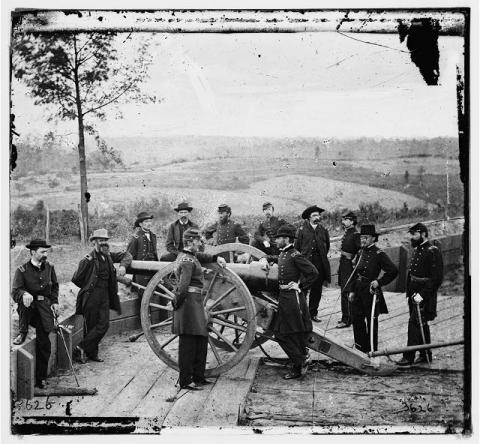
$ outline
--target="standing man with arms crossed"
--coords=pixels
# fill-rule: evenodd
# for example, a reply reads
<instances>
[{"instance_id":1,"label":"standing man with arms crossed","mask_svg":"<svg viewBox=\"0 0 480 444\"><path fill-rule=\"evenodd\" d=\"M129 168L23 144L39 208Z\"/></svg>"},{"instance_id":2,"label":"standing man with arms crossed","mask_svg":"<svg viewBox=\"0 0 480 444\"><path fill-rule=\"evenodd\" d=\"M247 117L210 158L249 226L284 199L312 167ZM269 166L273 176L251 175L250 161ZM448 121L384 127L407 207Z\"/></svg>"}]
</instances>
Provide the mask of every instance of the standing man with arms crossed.
<instances>
[{"instance_id":1,"label":"standing man with arms crossed","mask_svg":"<svg viewBox=\"0 0 480 444\"><path fill-rule=\"evenodd\" d=\"M76 314L84 316L84 338L73 350L74 359L78 362L85 363L87 358L93 361L104 362L98 355L98 347L101 340L109 329L109 310L112 309L120 313L121 311L116 274L113 262L121 262L118 270L119 276L124 276L127 268L131 263L132 257L129 252L114 253L110 251L108 241L109 237L106 229L97 229L89 239L94 245L94 249L81 260L77 269L71 281L80 288L76 303Z\"/></svg>"},{"instance_id":2,"label":"standing man with arms crossed","mask_svg":"<svg viewBox=\"0 0 480 444\"><path fill-rule=\"evenodd\" d=\"M137 217L134 226L136 229L129 242L126 250L132 255L133 260L148 261L158 261L157 246L157 241L156 234L151 231L153 215L146 212L140 212ZM146 287L150 279L150 276L138 275L133 275L133 282ZM139 295L143 295L143 290L139 290Z\"/></svg>"},{"instance_id":3,"label":"standing man with arms crossed","mask_svg":"<svg viewBox=\"0 0 480 444\"><path fill-rule=\"evenodd\" d=\"M345 328L351 326L350 311L348 298L350 285L348 281L353 271L353 266L352 262L360 247L360 237L356 228L357 222L357 216L352 212L347 212L342 217L342 225L345 231L341 241L341 253L338 272L338 285L340 286L341 296L341 305L342 317L335 328Z\"/></svg>"},{"instance_id":4,"label":"standing man with arms crossed","mask_svg":"<svg viewBox=\"0 0 480 444\"><path fill-rule=\"evenodd\" d=\"M421 223L417 223L408 230L411 236L411 243L414 248L414 252L407 271L407 294L409 310L408 337L407 346L429 344L431 339L428 321L434 320L436 316L437 292L443 280L443 259L440 250L429 242L427 227ZM404 353L398 364L402 366L423 363L431 363L432 357L431 350L422 350L415 360L415 351Z\"/></svg>"},{"instance_id":5,"label":"standing man with arms crossed","mask_svg":"<svg viewBox=\"0 0 480 444\"><path fill-rule=\"evenodd\" d=\"M254 235L251 245L259 249L268 255L278 255L278 250L274 238L275 234L280 226L287 224L284 220L274 216L274 206L269 202L265 202L262 207L265 217L264 221L260 223Z\"/></svg>"},{"instance_id":6,"label":"standing man with arms crossed","mask_svg":"<svg viewBox=\"0 0 480 444\"><path fill-rule=\"evenodd\" d=\"M196 224L190 220L190 214L193 209L188 202L182 202L174 209L178 214L178 219L169 225L166 241L165 245L167 252L161 256L161 261L175 261L175 260L179 253L183 248L183 233L190 228L198 228L197 224Z\"/></svg>"},{"instance_id":7,"label":"standing man with arms crossed","mask_svg":"<svg viewBox=\"0 0 480 444\"><path fill-rule=\"evenodd\" d=\"M268 256L260 259L263 268L268 269L269 262L278 262L279 302L278 309L273 326L275 337L281 347L293 363L292 370L283 377L289 379L299 378L304 375L307 369L307 335L312 329L312 324L308 310L305 294L318 277L318 272L313 264L294 248L293 243L295 236L295 230L293 226L284 225L278 229L275 238L275 242L280 251L279 256Z\"/></svg>"},{"instance_id":8,"label":"standing man with arms crossed","mask_svg":"<svg viewBox=\"0 0 480 444\"><path fill-rule=\"evenodd\" d=\"M322 294L322 287L324 282L330 283L331 279L331 275L330 264L327 256L330 246L330 240L328 231L320 224L320 214L325 210L315 205L307 208L302 214L302 218L304 222L297 232L297 238L295 242L295 248L307 259L315 266L318 271L318 277L310 288L309 305L309 310L312 321L321 322L321 320L318 316L318 309Z\"/></svg>"},{"instance_id":9,"label":"standing man with arms crossed","mask_svg":"<svg viewBox=\"0 0 480 444\"><path fill-rule=\"evenodd\" d=\"M35 387L44 388L48 369L48 363L51 352L51 346L49 335L54 329L54 317L52 311L59 316L58 294L59 288L54 266L47 261L49 246L44 239L34 239L26 246L30 251L30 260L16 269L12 286L12 296L18 307L20 330L20 337L13 342L17 345L21 344L27 336L29 324L36 328Z\"/></svg>"},{"instance_id":10,"label":"standing man with arms crossed","mask_svg":"<svg viewBox=\"0 0 480 444\"><path fill-rule=\"evenodd\" d=\"M175 262L175 273L178 283L172 303L174 310L172 332L179 336L179 343L178 358L180 375L179 382L181 388L193 390L200 390L202 385L210 383L204 378L208 345L208 338L207 315L203 304L204 295L203 291L204 281L201 263L207 263L216 262L224 268L227 262L221 257L202 253L203 246L200 231L194 228L188 228L183 235L183 249L178 255Z\"/></svg>"}]
</instances>

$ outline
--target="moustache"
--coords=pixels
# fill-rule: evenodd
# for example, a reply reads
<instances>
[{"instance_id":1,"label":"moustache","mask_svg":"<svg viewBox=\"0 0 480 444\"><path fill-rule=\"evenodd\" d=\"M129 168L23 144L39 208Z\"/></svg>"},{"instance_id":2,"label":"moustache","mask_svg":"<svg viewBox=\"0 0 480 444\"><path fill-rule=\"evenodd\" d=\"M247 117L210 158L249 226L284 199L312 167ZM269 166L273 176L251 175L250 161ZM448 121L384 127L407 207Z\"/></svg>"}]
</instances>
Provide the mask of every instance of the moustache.
<instances>
[{"instance_id":1,"label":"moustache","mask_svg":"<svg viewBox=\"0 0 480 444\"><path fill-rule=\"evenodd\" d=\"M47 257L46 256L42 256L40 259L40 262L44 262L43 263L47 261Z\"/></svg>"},{"instance_id":2,"label":"moustache","mask_svg":"<svg viewBox=\"0 0 480 444\"><path fill-rule=\"evenodd\" d=\"M110 247L111 246L107 243L101 243L103 244L99 244L100 248L105 249L109 249Z\"/></svg>"}]
</instances>

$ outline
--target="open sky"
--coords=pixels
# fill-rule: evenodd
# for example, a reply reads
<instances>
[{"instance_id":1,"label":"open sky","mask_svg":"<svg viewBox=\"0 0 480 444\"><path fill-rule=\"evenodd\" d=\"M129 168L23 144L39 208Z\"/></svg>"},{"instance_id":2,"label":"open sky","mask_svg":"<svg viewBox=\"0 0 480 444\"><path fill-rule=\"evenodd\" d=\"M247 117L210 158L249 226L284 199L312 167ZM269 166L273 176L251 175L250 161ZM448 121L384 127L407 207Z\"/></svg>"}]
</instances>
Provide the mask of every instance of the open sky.
<instances>
[{"instance_id":1,"label":"open sky","mask_svg":"<svg viewBox=\"0 0 480 444\"><path fill-rule=\"evenodd\" d=\"M416 137L457 136L455 84L455 69L463 50L463 40L458 37L441 37L439 41L440 51L440 86L426 86L404 45L400 43L397 34L342 34L330 32L311 33L273 34L135 34L121 45L122 61L133 60L136 40L150 37L154 61L151 67L151 78L144 86L164 98L162 104L148 105L122 104L123 120L115 119L113 109L106 121L97 125L103 136L169 136L173 135L284 136L355 137L361 136L382 137ZM76 130L73 122L61 123L56 127L46 121L47 109L34 105L23 86L12 82L12 97L17 129L22 134L41 134L49 130L63 133Z\"/></svg>"}]
</instances>

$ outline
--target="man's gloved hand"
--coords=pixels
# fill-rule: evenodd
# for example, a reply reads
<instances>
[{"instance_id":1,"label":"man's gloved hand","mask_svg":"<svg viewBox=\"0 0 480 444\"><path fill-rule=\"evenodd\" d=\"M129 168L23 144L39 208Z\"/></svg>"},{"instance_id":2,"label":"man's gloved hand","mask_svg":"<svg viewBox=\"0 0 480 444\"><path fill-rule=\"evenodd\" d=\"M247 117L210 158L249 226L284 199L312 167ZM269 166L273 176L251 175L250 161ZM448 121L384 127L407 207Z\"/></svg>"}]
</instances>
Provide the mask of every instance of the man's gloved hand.
<instances>
[{"instance_id":1,"label":"man's gloved hand","mask_svg":"<svg viewBox=\"0 0 480 444\"><path fill-rule=\"evenodd\" d=\"M423 301L423 298L417 293L413 295L413 299L414 303L419 304Z\"/></svg>"},{"instance_id":2,"label":"man's gloved hand","mask_svg":"<svg viewBox=\"0 0 480 444\"><path fill-rule=\"evenodd\" d=\"M296 282L291 281L291 282L288 283L288 285L287 289L290 290L294 290L298 292L300 292L299 284Z\"/></svg>"},{"instance_id":3,"label":"man's gloved hand","mask_svg":"<svg viewBox=\"0 0 480 444\"><path fill-rule=\"evenodd\" d=\"M354 292L350 292L348 296L348 298L349 302L353 302L354 300L355 293Z\"/></svg>"},{"instance_id":4,"label":"man's gloved hand","mask_svg":"<svg viewBox=\"0 0 480 444\"><path fill-rule=\"evenodd\" d=\"M217 264L221 266L223 268L225 268L227 264L226 260L224 260L226 259L220 256L218 256L217 259Z\"/></svg>"},{"instance_id":5,"label":"man's gloved hand","mask_svg":"<svg viewBox=\"0 0 480 444\"><path fill-rule=\"evenodd\" d=\"M119 265L118 271L118 275L121 277L125 276L126 272L126 268L125 267L121 265L120 267Z\"/></svg>"},{"instance_id":6,"label":"man's gloved hand","mask_svg":"<svg viewBox=\"0 0 480 444\"><path fill-rule=\"evenodd\" d=\"M52 304L51 308L54 313L54 315L58 317L60 313L60 309L59 304Z\"/></svg>"},{"instance_id":7,"label":"man's gloved hand","mask_svg":"<svg viewBox=\"0 0 480 444\"><path fill-rule=\"evenodd\" d=\"M28 308L32 303L33 301L33 297L30 293L26 292L23 295L23 305Z\"/></svg>"},{"instance_id":8,"label":"man's gloved hand","mask_svg":"<svg viewBox=\"0 0 480 444\"><path fill-rule=\"evenodd\" d=\"M250 258L250 254L248 253L243 253L237 257L237 263L248 263L248 262Z\"/></svg>"}]
</instances>

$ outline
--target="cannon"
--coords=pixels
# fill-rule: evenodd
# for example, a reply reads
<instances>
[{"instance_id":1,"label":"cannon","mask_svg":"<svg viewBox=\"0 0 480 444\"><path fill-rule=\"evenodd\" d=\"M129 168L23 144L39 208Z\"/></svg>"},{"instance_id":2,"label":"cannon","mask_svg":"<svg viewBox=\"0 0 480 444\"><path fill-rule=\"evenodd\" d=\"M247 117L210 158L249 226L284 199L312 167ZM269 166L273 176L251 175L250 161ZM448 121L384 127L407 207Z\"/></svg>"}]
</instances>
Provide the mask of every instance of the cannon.
<instances>
[{"instance_id":1,"label":"cannon","mask_svg":"<svg viewBox=\"0 0 480 444\"><path fill-rule=\"evenodd\" d=\"M208 264L203 272L206 282L204 300L205 312L209 322L208 350L206 376L217 376L238 364L251 349L269 340L275 340L271 327L278 304L274 296L278 291L278 269L275 265L265 272L256 260L265 255L262 251L248 245L233 243L209 248L208 253L225 255L230 260L225 269L216 264ZM169 303L173 299L176 282L173 262L141 261L133 261L127 273L151 275L151 279L146 287L135 285L143 291L140 311L142 330L151 349L167 365L178 370L178 337L172 333L172 313L173 309ZM338 361L369 375L387 375L393 373L397 367L391 361L372 358L335 340L314 327L307 340L308 347ZM239 253L249 258L248 263L234 263L233 258Z\"/></svg>"}]
</instances>

